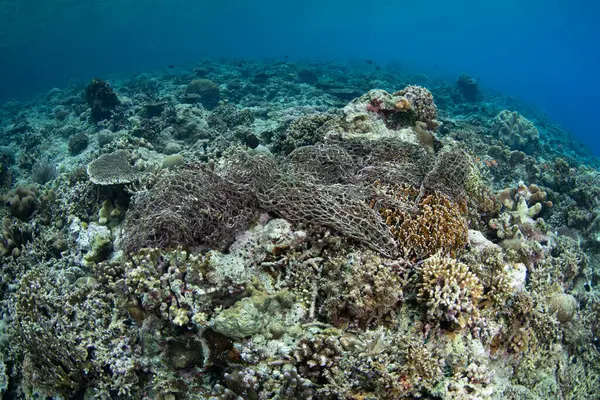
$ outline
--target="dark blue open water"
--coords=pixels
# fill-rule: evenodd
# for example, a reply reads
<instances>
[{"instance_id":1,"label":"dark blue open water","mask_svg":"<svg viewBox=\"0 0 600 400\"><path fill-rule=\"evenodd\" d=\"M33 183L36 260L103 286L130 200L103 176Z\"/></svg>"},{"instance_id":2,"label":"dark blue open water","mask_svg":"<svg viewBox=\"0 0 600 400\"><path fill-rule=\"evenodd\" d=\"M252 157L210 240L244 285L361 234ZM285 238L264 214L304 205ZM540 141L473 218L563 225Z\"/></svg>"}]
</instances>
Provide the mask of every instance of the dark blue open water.
<instances>
[{"instance_id":1,"label":"dark blue open water","mask_svg":"<svg viewBox=\"0 0 600 400\"><path fill-rule=\"evenodd\" d=\"M454 77L463 71L479 79L480 84L522 99L547 111L553 120L563 125L600 154L600 143L595 140L597 133L597 95L600 90L600 26L596 23L600 5L590 0L479 1L475 0L447 1L323 1L309 0L300 2L231 0L224 2L197 0L72 1L48 0L42 3L30 0L3 0L0 4L0 102L9 98L23 98L33 93L64 85L71 79L86 80L92 77L149 70L171 64L193 63L201 57L214 56L254 58L275 57L346 60L368 58L378 62L397 61L404 67L431 76Z\"/></svg>"}]
</instances>

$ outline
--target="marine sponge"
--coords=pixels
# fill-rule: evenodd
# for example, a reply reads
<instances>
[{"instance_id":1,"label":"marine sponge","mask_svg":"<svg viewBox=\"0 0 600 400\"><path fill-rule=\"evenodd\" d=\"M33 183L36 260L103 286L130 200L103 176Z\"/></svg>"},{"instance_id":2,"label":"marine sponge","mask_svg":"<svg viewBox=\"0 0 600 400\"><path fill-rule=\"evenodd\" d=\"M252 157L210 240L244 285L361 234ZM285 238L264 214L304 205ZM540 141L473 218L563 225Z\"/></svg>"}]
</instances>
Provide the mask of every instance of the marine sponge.
<instances>
[{"instance_id":1,"label":"marine sponge","mask_svg":"<svg viewBox=\"0 0 600 400\"><path fill-rule=\"evenodd\" d=\"M470 316L477 314L477 305L483 294L483 288L477 276L470 271L467 265L450 258L435 255L424 262L421 268L421 281L418 294L418 299L425 304L427 317L432 320L454 323L461 327L466 325Z\"/></svg>"},{"instance_id":2,"label":"marine sponge","mask_svg":"<svg viewBox=\"0 0 600 400\"><path fill-rule=\"evenodd\" d=\"M534 152L539 141L539 133L534 124L525 118L517 112L512 112L507 110L503 110L496 116L492 122L491 130L491 134L500 139L513 149L521 150L529 154Z\"/></svg>"},{"instance_id":3,"label":"marine sponge","mask_svg":"<svg viewBox=\"0 0 600 400\"><path fill-rule=\"evenodd\" d=\"M87 173L93 183L100 185L108 185L129 183L139 178L140 172L129 163L129 152L125 150L118 150L111 153L102 155L88 164L87 169Z\"/></svg>"}]
</instances>

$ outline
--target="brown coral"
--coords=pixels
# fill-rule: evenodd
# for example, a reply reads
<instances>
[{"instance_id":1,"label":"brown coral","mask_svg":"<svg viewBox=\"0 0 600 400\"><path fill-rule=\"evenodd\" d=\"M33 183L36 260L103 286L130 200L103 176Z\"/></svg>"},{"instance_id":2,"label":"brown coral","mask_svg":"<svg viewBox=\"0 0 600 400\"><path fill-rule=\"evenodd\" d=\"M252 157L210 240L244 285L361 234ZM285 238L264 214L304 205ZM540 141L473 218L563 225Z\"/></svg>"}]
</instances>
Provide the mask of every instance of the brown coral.
<instances>
[{"instance_id":1,"label":"brown coral","mask_svg":"<svg viewBox=\"0 0 600 400\"><path fill-rule=\"evenodd\" d=\"M411 210L396 208L379 207L379 211L395 238L404 257L423 259L440 251L454 256L457 251L465 247L468 242L468 227L464 216L464 205L459 205L446 196L438 193L434 193L425 197L419 204L416 213ZM406 192L398 193L395 200L406 201Z\"/></svg>"}]
</instances>

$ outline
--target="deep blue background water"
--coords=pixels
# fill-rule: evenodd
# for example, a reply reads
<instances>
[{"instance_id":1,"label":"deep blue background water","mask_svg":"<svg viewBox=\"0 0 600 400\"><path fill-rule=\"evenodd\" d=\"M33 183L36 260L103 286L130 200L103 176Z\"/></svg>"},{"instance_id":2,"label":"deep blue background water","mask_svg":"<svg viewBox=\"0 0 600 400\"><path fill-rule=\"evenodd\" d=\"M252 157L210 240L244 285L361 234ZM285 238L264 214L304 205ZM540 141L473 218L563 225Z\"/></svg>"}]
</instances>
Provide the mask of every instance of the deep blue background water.
<instances>
[{"instance_id":1,"label":"deep blue background water","mask_svg":"<svg viewBox=\"0 0 600 400\"><path fill-rule=\"evenodd\" d=\"M600 154L598 119L600 84L600 25L594 20L600 11L600 2L589 0L504 0L500 1L466 0L445 1L437 0L321 1L243 0L216 1L192 0L84 0L0 0L0 102L12 97L19 98L65 84L71 79L87 80L93 77L161 68L169 64L192 63L202 57L218 56L259 58L278 57L328 59L368 58L381 63L397 59L404 67L433 76L455 77L462 71L478 78L481 84L536 104Z\"/></svg>"}]
</instances>

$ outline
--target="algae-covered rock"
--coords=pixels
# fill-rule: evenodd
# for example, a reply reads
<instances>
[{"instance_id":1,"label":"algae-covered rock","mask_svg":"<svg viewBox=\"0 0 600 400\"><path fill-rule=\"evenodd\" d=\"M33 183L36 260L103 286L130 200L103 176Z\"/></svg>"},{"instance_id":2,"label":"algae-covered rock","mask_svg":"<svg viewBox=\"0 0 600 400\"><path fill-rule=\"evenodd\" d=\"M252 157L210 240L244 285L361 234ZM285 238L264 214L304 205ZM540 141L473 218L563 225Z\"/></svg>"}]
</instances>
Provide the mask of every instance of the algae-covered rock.
<instances>
[{"instance_id":1,"label":"algae-covered rock","mask_svg":"<svg viewBox=\"0 0 600 400\"><path fill-rule=\"evenodd\" d=\"M549 304L551 312L556 313L557 318L560 323L567 323L571 321L574 317L577 311L578 305L577 300L572 295L563 293L557 293L549 297Z\"/></svg>"},{"instance_id":2,"label":"algae-covered rock","mask_svg":"<svg viewBox=\"0 0 600 400\"><path fill-rule=\"evenodd\" d=\"M217 332L234 339L242 339L260 333L264 330L270 331L278 336L282 335L286 319L284 315L290 309L294 302L294 295L286 290L270 295L262 292L258 292L250 297L245 298L237 302L231 307L224 310L212 320L212 329Z\"/></svg>"},{"instance_id":3,"label":"algae-covered rock","mask_svg":"<svg viewBox=\"0 0 600 400\"><path fill-rule=\"evenodd\" d=\"M162 164L163 168L167 168L171 169L185 164L185 157L180 154L173 154L167 156L163 159Z\"/></svg>"},{"instance_id":4,"label":"algae-covered rock","mask_svg":"<svg viewBox=\"0 0 600 400\"><path fill-rule=\"evenodd\" d=\"M82 264L86 265L103 261L107 259L113 249L112 236L110 229L107 227L94 222L88 225L75 217L69 228L69 235L72 242L74 242L73 251Z\"/></svg>"}]
</instances>

